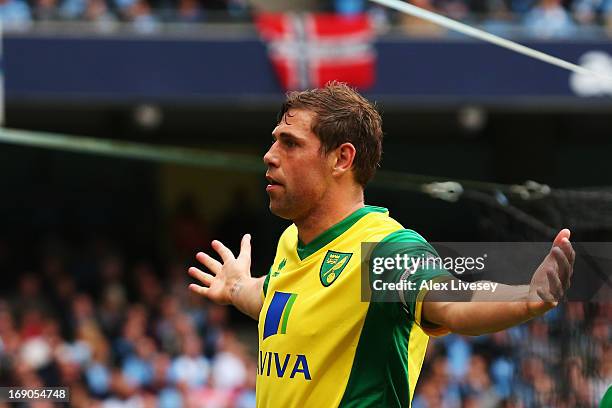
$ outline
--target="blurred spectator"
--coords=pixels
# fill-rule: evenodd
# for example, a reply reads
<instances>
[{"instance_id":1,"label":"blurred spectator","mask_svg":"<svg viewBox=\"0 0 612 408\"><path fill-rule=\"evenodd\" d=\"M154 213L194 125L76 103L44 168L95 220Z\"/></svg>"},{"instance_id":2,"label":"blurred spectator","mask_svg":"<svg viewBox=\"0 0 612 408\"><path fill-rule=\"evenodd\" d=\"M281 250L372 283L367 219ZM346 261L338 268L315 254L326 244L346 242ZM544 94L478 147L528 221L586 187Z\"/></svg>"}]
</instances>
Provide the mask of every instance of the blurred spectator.
<instances>
[{"instance_id":1,"label":"blurred spectator","mask_svg":"<svg viewBox=\"0 0 612 408\"><path fill-rule=\"evenodd\" d=\"M122 335L116 339L113 348L119 360L122 361L130 355L135 353L136 343L139 339L145 335L146 329L146 312L141 304L134 304L129 309L122 330Z\"/></svg>"},{"instance_id":2,"label":"blurred spectator","mask_svg":"<svg viewBox=\"0 0 612 408\"><path fill-rule=\"evenodd\" d=\"M524 26L527 33L533 36L541 38L569 38L575 34L575 26L568 13L564 8L560 0L540 0L537 6L526 13L524 20Z\"/></svg>"},{"instance_id":3,"label":"blurred spectator","mask_svg":"<svg viewBox=\"0 0 612 408\"><path fill-rule=\"evenodd\" d=\"M106 286L103 290L101 303L99 313L99 320L102 328L105 333L110 336L115 337L119 334L122 317L123 318L127 300L126 299L125 291L120 285L112 285L110 286Z\"/></svg>"},{"instance_id":4,"label":"blurred spectator","mask_svg":"<svg viewBox=\"0 0 612 408\"><path fill-rule=\"evenodd\" d=\"M178 8L177 13L177 21L187 23L200 22L204 20L204 14L202 9L198 0L179 0Z\"/></svg>"},{"instance_id":5,"label":"blurred spectator","mask_svg":"<svg viewBox=\"0 0 612 408\"><path fill-rule=\"evenodd\" d=\"M155 17L147 0L137 0L125 10L125 15L128 21L130 21L135 31L145 34L149 34L157 31L159 28L157 17Z\"/></svg>"},{"instance_id":6,"label":"blurred spectator","mask_svg":"<svg viewBox=\"0 0 612 408\"><path fill-rule=\"evenodd\" d=\"M159 304L159 300L162 295L162 287L152 267L149 263L142 262L135 266L131 274L134 279L139 301L146 307L150 309L155 309Z\"/></svg>"},{"instance_id":7,"label":"blurred spectator","mask_svg":"<svg viewBox=\"0 0 612 408\"><path fill-rule=\"evenodd\" d=\"M229 331L224 331L219 342L218 350L213 361L211 382L215 387L228 390L231 390L243 387L246 381L247 375L245 364L246 357L245 352L241 346L237 341L233 333Z\"/></svg>"},{"instance_id":8,"label":"blurred spectator","mask_svg":"<svg viewBox=\"0 0 612 408\"><path fill-rule=\"evenodd\" d=\"M82 18L85 20L96 24L97 27L102 30L110 30L113 26L113 24L117 19L110 11L104 0L87 0L83 14ZM71 1L82 1L80 0L68 0Z\"/></svg>"},{"instance_id":9,"label":"blurred spectator","mask_svg":"<svg viewBox=\"0 0 612 408\"><path fill-rule=\"evenodd\" d=\"M136 341L134 352L126 357L124 360L122 368L123 374L128 382L137 387L149 386L153 380L153 358L157 350L155 343L151 338L143 337Z\"/></svg>"},{"instance_id":10,"label":"blurred spectator","mask_svg":"<svg viewBox=\"0 0 612 408\"><path fill-rule=\"evenodd\" d=\"M365 0L334 0L334 8L336 12L341 14L350 16L351 15L363 12L365 8Z\"/></svg>"},{"instance_id":11,"label":"blurred spectator","mask_svg":"<svg viewBox=\"0 0 612 408\"><path fill-rule=\"evenodd\" d=\"M229 15L235 18L241 19L248 18L250 5L248 0L227 0L227 8Z\"/></svg>"},{"instance_id":12,"label":"blurred spectator","mask_svg":"<svg viewBox=\"0 0 612 408\"><path fill-rule=\"evenodd\" d=\"M64 0L61 5L59 11L59 16L64 19L70 20L79 18L83 18L89 20L96 20L91 18L91 16L87 17L86 15L86 11L89 5L95 2L88 0ZM91 12L88 14L92 14Z\"/></svg>"},{"instance_id":13,"label":"blurred spectator","mask_svg":"<svg viewBox=\"0 0 612 408\"><path fill-rule=\"evenodd\" d=\"M571 4L573 15L577 22L583 25L587 25L610 19L612 12L612 0L574 0Z\"/></svg>"},{"instance_id":14,"label":"blurred spectator","mask_svg":"<svg viewBox=\"0 0 612 408\"><path fill-rule=\"evenodd\" d=\"M407 14L401 14L401 23L405 32L413 36L424 37L424 36L431 37L431 36L438 37L447 32L447 30L439 25ZM412 0L411 3L418 7L419 7L428 11L436 12L438 11L431 0Z\"/></svg>"},{"instance_id":15,"label":"blurred spectator","mask_svg":"<svg viewBox=\"0 0 612 408\"><path fill-rule=\"evenodd\" d=\"M93 322L82 325L80 332L80 337L89 344L92 356L90 362L84 368L85 378L89 389L94 397L104 397L110 392L111 360L111 350L108 342L97 329Z\"/></svg>"},{"instance_id":16,"label":"blurred spectator","mask_svg":"<svg viewBox=\"0 0 612 408\"><path fill-rule=\"evenodd\" d=\"M46 298L42 294L41 288L43 283L40 275L28 271L20 275L18 279L18 290L13 293L13 297L11 299L11 303L17 312L26 313L29 311L38 311L49 310Z\"/></svg>"},{"instance_id":17,"label":"blurred spectator","mask_svg":"<svg viewBox=\"0 0 612 408\"><path fill-rule=\"evenodd\" d=\"M176 323L182 319L187 319L182 314L180 309L178 299L171 297L164 297L161 302L160 316L155 328L155 333L160 342L162 349L172 354L176 354L180 352L181 343L179 331L176 330Z\"/></svg>"},{"instance_id":18,"label":"blurred spectator","mask_svg":"<svg viewBox=\"0 0 612 408\"><path fill-rule=\"evenodd\" d=\"M188 335L183 340L182 349L182 353L173 360L170 367L170 379L182 388L198 388L207 384L210 373L210 362L204 357L203 352L202 341L195 335Z\"/></svg>"},{"instance_id":19,"label":"blurred spectator","mask_svg":"<svg viewBox=\"0 0 612 408\"><path fill-rule=\"evenodd\" d=\"M31 20L31 14L27 3L22 0L0 0L0 20L4 28L13 29L23 29L28 27Z\"/></svg>"},{"instance_id":20,"label":"blurred spectator","mask_svg":"<svg viewBox=\"0 0 612 408\"><path fill-rule=\"evenodd\" d=\"M35 19L39 21L48 21L59 20L60 14L57 0L36 0L36 1L33 7L33 14Z\"/></svg>"},{"instance_id":21,"label":"blurred spectator","mask_svg":"<svg viewBox=\"0 0 612 408\"><path fill-rule=\"evenodd\" d=\"M472 401L471 404L466 403L466 405L481 407L494 407L498 405L500 399L494 389L488 370L488 366L486 361L481 355L474 355L469 362L467 375L463 379L460 384L460 392L464 400Z\"/></svg>"},{"instance_id":22,"label":"blurred spectator","mask_svg":"<svg viewBox=\"0 0 612 408\"><path fill-rule=\"evenodd\" d=\"M211 304L208 309L208 313L205 330L204 337L208 346L207 355L213 355L217 352L217 348L222 339L223 333L227 328L229 317L228 308L215 304Z\"/></svg>"}]
</instances>

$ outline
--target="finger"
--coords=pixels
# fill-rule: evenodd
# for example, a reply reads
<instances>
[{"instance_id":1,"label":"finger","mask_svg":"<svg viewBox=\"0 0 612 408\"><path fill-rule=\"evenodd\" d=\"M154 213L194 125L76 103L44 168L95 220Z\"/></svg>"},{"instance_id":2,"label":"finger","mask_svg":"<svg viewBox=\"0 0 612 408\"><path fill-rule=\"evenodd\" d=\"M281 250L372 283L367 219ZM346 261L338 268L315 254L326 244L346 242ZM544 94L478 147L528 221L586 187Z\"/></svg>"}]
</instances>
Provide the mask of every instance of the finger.
<instances>
[{"instance_id":1,"label":"finger","mask_svg":"<svg viewBox=\"0 0 612 408\"><path fill-rule=\"evenodd\" d=\"M190 284L189 287L190 290L195 293L199 295L207 297L207 296L209 289L210 288L203 287L196 284Z\"/></svg>"},{"instance_id":2,"label":"finger","mask_svg":"<svg viewBox=\"0 0 612 408\"><path fill-rule=\"evenodd\" d=\"M547 273L548 282L549 286L549 290L552 296L555 301L562 300L564 292L561 282L557 273L550 269Z\"/></svg>"},{"instance_id":3,"label":"finger","mask_svg":"<svg viewBox=\"0 0 612 408\"><path fill-rule=\"evenodd\" d=\"M567 238L563 238L559 247L563 252L570 263L572 262L571 257L572 259L572 255L573 249L571 243Z\"/></svg>"},{"instance_id":4,"label":"finger","mask_svg":"<svg viewBox=\"0 0 612 408\"><path fill-rule=\"evenodd\" d=\"M542 288L538 288L536 292L537 292L538 296L544 301L553 304L555 307L558 303L550 293L550 292L545 290Z\"/></svg>"},{"instance_id":5,"label":"finger","mask_svg":"<svg viewBox=\"0 0 612 408\"><path fill-rule=\"evenodd\" d=\"M566 245L569 251L569 254L568 259L573 268L574 262L575 264L576 253L571 242L568 239Z\"/></svg>"},{"instance_id":6,"label":"finger","mask_svg":"<svg viewBox=\"0 0 612 408\"><path fill-rule=\"evenodd\" d=\"M558 233L553 242L553 246L560 246L563 239L563 238L567 238L569 241L571 233L569 229L563 229Z\"/></svg>"},{"instance_id":7,"label":"finger","mask_svg":"<svg viewBox=\"0 0 612 408\"><path fill-rule=\"evenodd\" d=\"M567 282L566 291L571 284L571 281L574 269L576 254L570 241L564 239L562 243L562 249L566 255L567 258L570 265L569 272L567 278Z\"/></svg>"},{"instance_id":8,"label":"finger","mask_svg":"<svg viewBox=\"0 0 612 408\"><path fill-rule=\"evenodd\" d=\"M204 272L199 269L195 267L189 267L188 272L191 276L199 281L203 284L209 288L211 284L213 279L213 276Z\"/></svg>"},{"instance_id":9,"label":"finger","mask_svg":"<svg viewBox=\"0 0 612 408\"><path fill-rule=\"evenodd\" d=\"M251 254L251 238L250 234L245 234L242 239L240 251L239 258L246 259L250 260Z\"/></svg>"},{"instance_id":10,"label":"finger","mask_svg":"<svg viewBox=\"0 0 612 408\"><path fill-rule=\"evenodd\" d=\"M562 290L566 290L569 286L569 280L570 276L571 266L568 259L563 251L558 247L554 247L551 252L558 266L558 273L555 274L560 282Z\"/></svg>"},{"instance_id":11,"label":"finger","mask_svg":"<svg viewBox=\"0 0 612 408\"><path fill-rule=\"evenodd\" d=\"M224 264L228 262L235 259L234 255L233 254L230 249L229 249L219 241L215 240L213 241L212 242L212 246L215 250L220 256Z\"/></svg>"},{"instance_id":12,"label":"finger","mask_svg":"<svg viewBox=\"0 0 612 408\"><path fill-rule=\"evenodd\" d=\"M205 253L201 252L200 252L196 254L196 260L198 261L208 268L212 274L216 275L221 272L222 264L216 260Z\"/></svg>"}]
</instances>

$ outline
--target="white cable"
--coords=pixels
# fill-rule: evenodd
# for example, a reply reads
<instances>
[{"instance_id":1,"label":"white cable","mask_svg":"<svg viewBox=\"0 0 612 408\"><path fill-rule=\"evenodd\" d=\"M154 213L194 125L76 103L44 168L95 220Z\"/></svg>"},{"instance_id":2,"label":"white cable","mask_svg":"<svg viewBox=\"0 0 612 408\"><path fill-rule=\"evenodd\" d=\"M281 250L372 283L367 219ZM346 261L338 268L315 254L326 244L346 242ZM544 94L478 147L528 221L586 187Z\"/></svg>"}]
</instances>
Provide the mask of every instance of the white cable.
<instances>
[{"instance_id":1,"label":"white cable","mask_svg":"<svg viewBox=\"0 0 612 408\"><path fill-rule=\"evenodd\" d=\"M400 0L370 0L370 1L425 20L464 34L514 51L530 57L580 74L594 76L602 80L612 81L612 77L585 68L561 59L519 44L484 31L459 22L438 14L418 7Z\"/></svg>"}]
</instances>

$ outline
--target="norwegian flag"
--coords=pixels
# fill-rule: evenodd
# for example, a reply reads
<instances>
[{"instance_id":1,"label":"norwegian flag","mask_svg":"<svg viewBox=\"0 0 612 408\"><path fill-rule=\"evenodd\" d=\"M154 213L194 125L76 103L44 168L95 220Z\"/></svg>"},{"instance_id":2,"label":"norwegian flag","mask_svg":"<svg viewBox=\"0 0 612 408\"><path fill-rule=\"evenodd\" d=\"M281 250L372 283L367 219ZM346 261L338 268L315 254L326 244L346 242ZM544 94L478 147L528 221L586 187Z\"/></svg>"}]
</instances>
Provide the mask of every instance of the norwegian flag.
<instances>
[{"instance_id":1,"label":"norwegian flag","mask_svg":"<svg viewBox=\"0 0 612 408\"><path fill-rule=\"evenodd\" d=\"M287 90L298 90L323 86L331 80L345 82L357 88L365 89L374 85L375 77L376 54L373 46L374 30L368 16L364 14L349 16L325 13L303 14L281 13L263 14L256 17L256 24L262 38L267 41L271 60L282 86Z\"/></svg>"}]
</instances>

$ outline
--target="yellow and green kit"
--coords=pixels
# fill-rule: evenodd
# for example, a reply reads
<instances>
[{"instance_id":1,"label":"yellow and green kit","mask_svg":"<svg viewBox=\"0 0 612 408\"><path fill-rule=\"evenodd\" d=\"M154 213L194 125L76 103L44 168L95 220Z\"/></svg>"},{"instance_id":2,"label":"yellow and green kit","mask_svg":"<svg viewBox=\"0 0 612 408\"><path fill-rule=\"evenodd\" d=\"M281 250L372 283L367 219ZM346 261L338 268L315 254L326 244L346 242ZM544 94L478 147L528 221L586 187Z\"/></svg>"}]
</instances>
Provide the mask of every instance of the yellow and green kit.
<instances>
[{"instance_id":1,"label":"yellow and green kit","mask_svg":"<svg viewBox=\"0 0 612 408\"><path fill-rule=\"evenodd\" d=\"M358 210L305 245L300 242L296 226L289 226L280 237L274 262L266 278L263 290L264 302L259 318L259 341L256 394L258 408L317 407L409 407L422 364L429 336L444 334L446 329L428 326L421 321L421 307L425 289L408 295L404 303L390 303L362 301L362 242L408 243L409 252L418 247L431 253L436 252L418 233L407 229L390 217L386 208L367 206ZM409 274L407 278L419 286L422 281L451 275L443 270L427 270ZM397 280L403 271L398 271Z\"/></svg>"}]
</instances>

